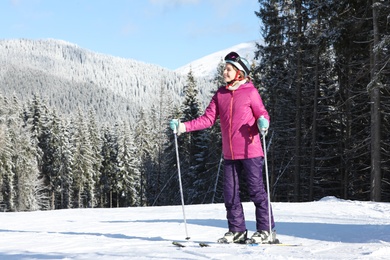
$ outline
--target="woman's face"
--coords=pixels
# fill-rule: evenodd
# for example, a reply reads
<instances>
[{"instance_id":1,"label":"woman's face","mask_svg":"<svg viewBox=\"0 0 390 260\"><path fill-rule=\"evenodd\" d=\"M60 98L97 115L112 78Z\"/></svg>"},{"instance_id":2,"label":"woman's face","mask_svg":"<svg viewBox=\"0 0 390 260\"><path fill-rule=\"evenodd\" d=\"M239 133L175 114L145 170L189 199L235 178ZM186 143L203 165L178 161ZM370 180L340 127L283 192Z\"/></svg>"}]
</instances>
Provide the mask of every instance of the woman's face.
<instances>
[{"instance_id":1,"label":"woman's face","mask_svg":"<svg viewBox=\"0 0 390 260\"><path fill-rule=\"evenodd\" d=\"M233 65L229 63L226 63L223 73L223 76L224 80L226 83L230 82L235 79L236 73L237 73Z\"/></svg>"}]
</instances>

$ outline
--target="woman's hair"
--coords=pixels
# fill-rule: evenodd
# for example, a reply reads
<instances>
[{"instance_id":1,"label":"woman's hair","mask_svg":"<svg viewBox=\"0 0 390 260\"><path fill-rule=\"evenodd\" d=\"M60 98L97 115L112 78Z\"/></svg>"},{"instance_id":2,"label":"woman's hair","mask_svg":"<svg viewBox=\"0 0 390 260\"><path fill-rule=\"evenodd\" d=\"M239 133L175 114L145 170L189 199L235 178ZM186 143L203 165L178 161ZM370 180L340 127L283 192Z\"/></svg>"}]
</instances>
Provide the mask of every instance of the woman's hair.
<instances>
[{"instance_id":1,"label":"woman's hair","mask_svg":"<svg viewBox=\"0 0 390 260\"><path fill-rule=\"evenodd\" d=\"M245 79L245 75L243 71L239 70L237 67L232 64L231 64L233 68L235 71L239 71L240 76L239 79L240 80L241 80ZM248 83L251 79L249 75L246 77Z\"/></svg>"}]
</instances>

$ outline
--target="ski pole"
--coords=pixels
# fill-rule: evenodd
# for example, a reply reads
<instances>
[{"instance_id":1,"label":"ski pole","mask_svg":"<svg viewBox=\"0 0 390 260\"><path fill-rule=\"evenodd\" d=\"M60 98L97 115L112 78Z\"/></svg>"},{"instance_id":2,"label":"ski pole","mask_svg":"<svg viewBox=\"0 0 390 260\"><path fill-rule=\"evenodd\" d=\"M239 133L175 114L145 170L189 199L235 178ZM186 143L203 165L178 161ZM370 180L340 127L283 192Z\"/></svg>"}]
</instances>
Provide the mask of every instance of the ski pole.
<instances>
[{"instance_id":1,"label":"ski pole","mask_svg":"<svg viewBox=\"0 0 390 260\"><path fill-rule=\"evenodd\" d=\"M261 130L262 137L263 141L264 153L264 157L266 176L266 183L268 199L268 208L269 232L270 236L272 235L272 231L271 214L271 205L270 192L269 177L268 173L267 154L267 150L265 138L266 132L267 131Z\"/></svg>"},{"instance_id":2,"label":"ski pole","mask_svg":"<svg viewBox=\"0 0 390 260\"><path fill-rule=\"evenodd\" d=\"M173 130L175 140L175 144L177 163L178 171L178 175L180 191L182 207L183 216L185 229L186 235L186 240L189 240L190 238L188 235L186 219L184 204L184 200L182 184L181 177L180 164L178 147L177 136L177 129L175 128L174 132Z\"/></svg>"},{"instance_id":3,"label":"ski pole","mask_svg":"<svg viewBox=\"0 0 390 260\"><path fill-rule=\"evenodd\" d=\"M214 187L212 199L211 203L214 203L214 200L215 196L218 183L219 175L221 166L223 159L223 153L221 153L221 156L218 168L217 175Z\"/></svg>"}]
</instances>

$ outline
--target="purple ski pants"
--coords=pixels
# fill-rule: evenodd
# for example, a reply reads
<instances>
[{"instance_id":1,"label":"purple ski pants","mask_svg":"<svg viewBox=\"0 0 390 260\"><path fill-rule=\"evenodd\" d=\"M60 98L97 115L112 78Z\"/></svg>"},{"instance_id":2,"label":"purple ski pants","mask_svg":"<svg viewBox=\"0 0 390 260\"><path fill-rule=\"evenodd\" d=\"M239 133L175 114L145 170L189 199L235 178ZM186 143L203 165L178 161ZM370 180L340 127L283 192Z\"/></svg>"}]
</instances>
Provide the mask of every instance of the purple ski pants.
<instances>
[{"instance_id":1,"label":"purple ski pants","mask_svg":"<svg viewBox=\"0 0 390 260\"><path fill-rule=\"evenodd\" d=\"M236 232L241 232L246 230L245 218L242 205L240 199L239 174L244 174L248 189L251 201L254 203L255 207L256 225L257 231L265 230L269 230L268 198L263 182L262 170L264 161L263 157L256 157L256 158L237 160L225 160L224 165L224 201L227 212L227 216L229 231ZM271 208L271 223L273 229L275 225Z\"/></svg>"}]
</instances>

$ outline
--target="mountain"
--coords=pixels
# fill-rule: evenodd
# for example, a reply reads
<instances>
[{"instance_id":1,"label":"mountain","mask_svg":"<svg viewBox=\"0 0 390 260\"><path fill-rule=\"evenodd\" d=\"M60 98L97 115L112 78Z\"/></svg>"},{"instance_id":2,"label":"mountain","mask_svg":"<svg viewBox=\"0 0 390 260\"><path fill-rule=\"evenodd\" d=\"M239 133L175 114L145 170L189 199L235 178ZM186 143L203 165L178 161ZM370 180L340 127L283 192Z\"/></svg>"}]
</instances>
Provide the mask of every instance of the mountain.
<instances>
[{"instance_id":1,"label":"mountain","mask_svg":"<svg viewBox=\"0 0 390 260\"><path fill-rule=\"evenodd\" d=\"M133 123L142 108L146 112L161 103L161 97L170 97L170 103L179 103L183 95L183 89L186 83L186 76L156 65L148 64L143 62L97 53L81 48L74 44L59 40L48 39L43 40L14 39L16 40L0 40L0 94L7 96L14 95L23 101L30 100L33 95L37 95L47 101L49 105L56 108L60 113L73 114L78 110L86 111L94 110L98 121L111 122L119 120L128 120ZM207 99L212 85L206 80L201 78L197 82L200 89L200 100Z\"/></svg>"},{"instance_id":2,"label":"mountain","mask_svg":"<svg viewBox=\"0 0 390 260\"><path fill-rule=\"evenodd\" d=\"M220 51L211 54L196 60L177 69L174 71L183 75L187 75L191 68L193 74L197 77L214 77L217 70L218 65L230 51L235 51L241 56L247 59L251 63L253 62L256 49L256 44L255 40L250 42L242 43Z\"/></svg>"}]
</instances>

